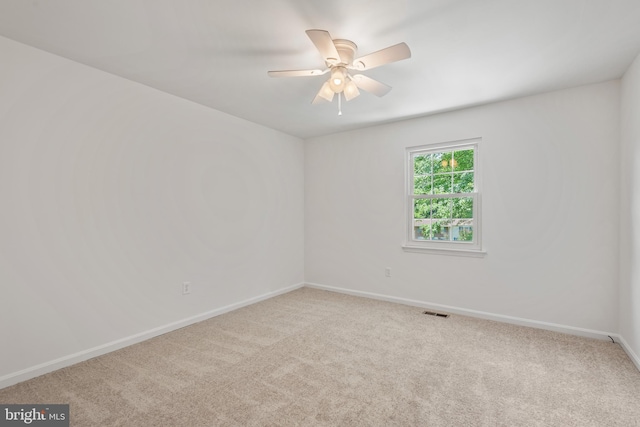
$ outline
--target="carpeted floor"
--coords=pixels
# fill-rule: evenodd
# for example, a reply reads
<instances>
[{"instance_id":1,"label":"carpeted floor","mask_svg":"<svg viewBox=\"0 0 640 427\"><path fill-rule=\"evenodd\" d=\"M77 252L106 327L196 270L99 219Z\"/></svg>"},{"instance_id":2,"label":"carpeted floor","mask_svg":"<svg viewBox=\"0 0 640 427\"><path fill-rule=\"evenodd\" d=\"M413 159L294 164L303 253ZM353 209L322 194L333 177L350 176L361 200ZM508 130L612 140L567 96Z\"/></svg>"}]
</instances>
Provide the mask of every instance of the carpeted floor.
<instances>
[{"instance_id":1,"label":"carpeted floor","mask_svg":"<svg viewBox=\"0 0 640 427\"><path fill-rule=\"evenodd\" d=\"M446 319L424 315L419 308L305 288L247 307L109 354L0 390L0 403L70 403L72 426L523 426L640 426L640 374L618 344L454 315Z\"/></svg>"}]
</instances>

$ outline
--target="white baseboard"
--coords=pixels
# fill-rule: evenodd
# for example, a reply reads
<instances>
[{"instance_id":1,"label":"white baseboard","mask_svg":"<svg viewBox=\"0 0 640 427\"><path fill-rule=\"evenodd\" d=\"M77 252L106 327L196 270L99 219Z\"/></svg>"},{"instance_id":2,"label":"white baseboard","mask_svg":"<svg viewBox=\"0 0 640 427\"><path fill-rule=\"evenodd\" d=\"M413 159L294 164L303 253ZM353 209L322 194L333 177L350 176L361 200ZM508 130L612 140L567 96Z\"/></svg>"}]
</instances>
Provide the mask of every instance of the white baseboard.
<instances>
[{"instance_id":1,"label":"white baseboard","mask_svg":"<svg viewBox=\"0 0 640 427\"><path fill-rule=\"evenodd\" d=\"M0 389L7 387L32 378L99 356L149 339L208 319L274 297L294 290L303 287L303 282L277 290L265 293L265 294L209 311L159 327L98 346L69 355L15 372L0 377Z\"/></svg>"},{"instance_id":2,"label":"white baseboard","mask_svg":"<svg viewBox=\"0 0 640 427\"><path fill-rule=\"evenodd\" d=\"M515 317L474 310L428 302L403 298L368 292L348 289L307 282L305 286L313 288L386 301L435 310L443 311L448 313L461 315L529 327L548 330L574 335L604 340L609 340L609 336L615 337L619 335L609 332L599 331L545 322Z\"/></svg>"},{"instance_id":3,"label":"white baseboard","mask_svg":"<svg viewBox=\"0 0 640 427\"><path fill-rule=\"evenodd\" d=\"M638 370L640 371L640 358L632 349L626 341L621 335L617 335L616 343L617 342L618 342L627 354Z\"/></svg>"}]
</instances>

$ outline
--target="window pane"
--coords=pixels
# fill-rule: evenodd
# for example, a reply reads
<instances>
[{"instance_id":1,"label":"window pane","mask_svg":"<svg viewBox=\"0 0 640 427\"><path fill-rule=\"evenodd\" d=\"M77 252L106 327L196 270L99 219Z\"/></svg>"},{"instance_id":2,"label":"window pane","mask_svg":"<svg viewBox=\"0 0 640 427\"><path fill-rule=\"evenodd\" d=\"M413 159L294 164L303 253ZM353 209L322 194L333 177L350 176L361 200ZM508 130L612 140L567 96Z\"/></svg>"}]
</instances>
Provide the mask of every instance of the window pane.
<instances>
[{"instance_id":1,"label":"window pane","mask_svg":"<svg viewBox=\"0 0 640 427\"><path fill-rule=\"evenodd\" d=\"M414 219L421 219L430 218L431 214L431 199L414 199Z\"/></svg>"},{"instance_id":2,"label":"window pane","mask_svg":"<svg viewBox=\"0 0 640 427\"><path fill-rule=\"evenodd\" d=\"M426 176L416 176L414 179L414 194L431 194L432 190L431 180L432 178L430 174Z\"/></svg>"},{"instance_id":3,"label":"window pane","mask_svg":"<svg viewBox=\"0 0 640 427\"><path fill-rule=\"evenodd\" d=\"M451 232L452 241L473 241L473 206L474 198L457 198L453 200L453 216Z\"/></svg>"},{"instance_id":4,"label":"window pane","mask_svg":"<svg viewBox=\"0 0 640 427\"><path fill-rule=\"evenodd\" d=\"M452 174L442 174L440 175L435 175L433 178L433 194L447 194L452 192Z\"/></svg>"},{"instance_id":5,"label":"window pane","mask_svg":"<svg viewBox=\"0 0 640 427\"><path fill-rule=\"evenodd\" d=\"M474 191L474 172L464 172L460 173L453 173L453 193L469 193Z\"/></svg>"},{"instance_id":6,"label":"window pane","mask_svg":"<svg viewBox=\"0 0 640 427\"><path fill-rule=\"evenodd\" d=\"M469 219L473 218L473 198L459 198L453 199L453 207L452 218L457 219Z\"/></svg>"},{"instance_id":7,"label":"window pane","mask_svg":"<svg viewBox=\"0 0 640 427\"><path fill-rule=\"evenodd\" d=\"M451 163L453 152L442 152L438 153L433 153L433 173L438 173L449 172L452 170Z\"/></svg>"},{"instance_id":8,"label":"window pane","mask_svg":"<svg viewBox=\"0 0 640 427\"><path fill-rule=\"evenodd\" d=\"M431 211L432 199L414 199L414 218L413 223L414 227L414 239L419 240L428 240L432 237L430 235Z\"/></svg>"},{"instance_id":9,"label":"window pane","mask_svg":"<svg viewBox=\"0 0 640 427\"><path fill-rule=\"evenodd\" d=\"M473 229L472 225L458 225L453 227L452 232L452 236L454 241L473 241Z\"/></svg>"},{"instance_id":10,"label":"window pane","mask_svg":"<svg viewBox=\"0 0 640 427\"><path fill-rule=\"evenodd\" d=\"M444 240L448 241L451 240L451 220L437 220L433 222L432 229L432 240Z\"/></svg>"},{"instance_id":11,"label":"window pane","mask_svg":"<svg viewBox=\"0 0 640 427\"><path fill-rule=\"evenodd\" d=\"M430 225L426 224L421 224L423 225L415 225L414 228L414 239L417 240L431 240L430 227L431 229Z\"/></svg>"},{"instance_id":12,"label":"window pane","mask_svg":"<svg viewBox=\"0 0 640 427\"><path fill-rule=\"evenodd\" d=\"M465 150L455 151L453 155L453 163L455 171L468 171L474 169L474 149L467 149Z\"/></svg>"},{"instance_id":13,"label":"window pane","mask_svg":"<svg viewBox=\"0 0 640 427\"><path fill-rule=\"evenodd\" d=\"M414 157L414 175L426 175L431 173L431 154L425 154L423 155L418 155Z\"/></svg>"},{"instance_id":14,"label":"window pane","mask_svg":"<svg viewBox=\"0 0 640 427\"><path fill-rule=\"evenodd\" d=\"M432 199L432 217L435 219L448 219L452 218L452 199L447 198L443 199Z\"/></svg>"}]
</instances>

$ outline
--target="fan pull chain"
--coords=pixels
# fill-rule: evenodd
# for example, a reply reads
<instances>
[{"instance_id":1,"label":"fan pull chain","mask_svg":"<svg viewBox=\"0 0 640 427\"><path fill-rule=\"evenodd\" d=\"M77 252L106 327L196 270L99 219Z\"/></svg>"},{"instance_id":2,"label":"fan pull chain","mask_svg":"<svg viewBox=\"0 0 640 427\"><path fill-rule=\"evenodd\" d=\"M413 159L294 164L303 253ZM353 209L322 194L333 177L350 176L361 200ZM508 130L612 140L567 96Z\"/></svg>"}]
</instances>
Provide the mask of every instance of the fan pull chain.
<instances>
[{"instance_id":1,"label":"fan pull chain","mask_svg":"<svg viewBox=\"0 0 640 427\"><path fill-rule=\"evenodd\" d=\"M341 92L339 92L338 95L338 116L340 116L342 115L341 106Z\"/></svg>"}]
</instances>

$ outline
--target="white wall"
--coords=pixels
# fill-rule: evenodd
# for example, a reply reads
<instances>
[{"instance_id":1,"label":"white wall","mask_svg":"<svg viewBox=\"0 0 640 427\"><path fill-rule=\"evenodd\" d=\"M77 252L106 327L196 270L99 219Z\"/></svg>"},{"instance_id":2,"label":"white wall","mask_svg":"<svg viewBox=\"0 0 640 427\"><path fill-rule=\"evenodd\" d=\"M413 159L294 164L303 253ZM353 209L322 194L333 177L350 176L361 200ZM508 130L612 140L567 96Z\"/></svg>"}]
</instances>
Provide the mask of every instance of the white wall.
<instances>
[{"instance_id":1,"label":"white wall","mask_svg":"<svg viewBox=\"0 0 640 427\"><path fill-rule=\"evenodd\" d=\"M365 292L601 332L614 333L618 330L619 116L619 81L613 81L426 117L308 140L305 149L305 282ZM483 182L483 239L488 255L482 259L403 252L404 220L404 147L462 139L482 136ZM392 268L392 278L384 276L384 267Z\"/></svg>"},{"instance_id":2,"label":"white wall","mask_svg":"<svg viewBox=\"0 0 640 427\"><path fill-rule=\"evenodd\" d=\"M640 226L638 222L640 218L640 57L639 55L623 77L621 87L621 126L622 130L621 139L621 224L620 231L621 253L620 266L621 270L620 291L620 333L640 370Z\"/></svg>"},{"instance_id":3,"label":"white wall","mask_svg":"<svg viewBox=\"0 0 640 427\"><path fill-rule=\"evenodd\" d=\"M0 37L0 287L0 378L7 385L17 372L219 308L303 282L304 141ZM181 282L192 282L192 295L181 296Z\"/></svg>"}]
</instances>

